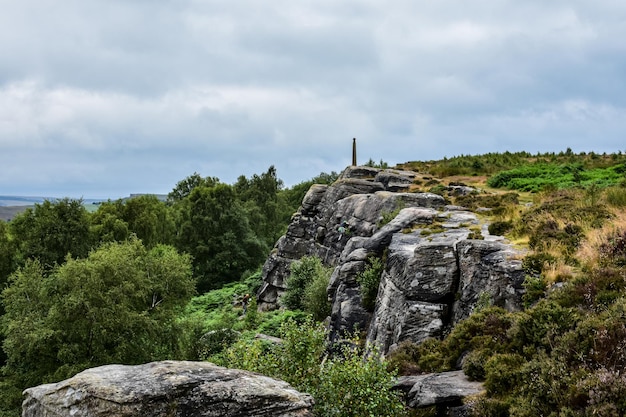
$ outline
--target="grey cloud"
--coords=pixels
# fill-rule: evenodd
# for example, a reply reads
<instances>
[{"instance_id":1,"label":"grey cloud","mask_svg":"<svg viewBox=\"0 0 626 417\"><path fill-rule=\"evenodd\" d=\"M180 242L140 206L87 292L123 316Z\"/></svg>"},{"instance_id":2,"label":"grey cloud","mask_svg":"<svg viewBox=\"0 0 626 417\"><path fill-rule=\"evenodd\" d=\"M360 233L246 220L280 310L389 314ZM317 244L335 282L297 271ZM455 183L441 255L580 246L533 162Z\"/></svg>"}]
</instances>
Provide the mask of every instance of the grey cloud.
<instances>
[{"instance_id":1,"label":"grey cloud","mask_svg":"<svg viewBox=\"0 0 626 417\"><path fill-rule=\"evenodd\" d=\"M383 159L392 163L465 154L511 150L543 151L564 149L609 151L621 149L625 129L626 3L611 1L510 1L480 0L466 4L448 0L433 2L402 0L386 3L376 1L256 2L246 1L78 1L24 0L4 5L0 20L0 54L5 57L0 64L0 160L7 175L0 179L2 191L14 186L30 189L129 191L167 192L179 179L196 171L228 181L276 166L280 177L293 184L324 171L340 170L350 162L351 137L358 138L360 161Z\"/></svg>"}]
</instances>

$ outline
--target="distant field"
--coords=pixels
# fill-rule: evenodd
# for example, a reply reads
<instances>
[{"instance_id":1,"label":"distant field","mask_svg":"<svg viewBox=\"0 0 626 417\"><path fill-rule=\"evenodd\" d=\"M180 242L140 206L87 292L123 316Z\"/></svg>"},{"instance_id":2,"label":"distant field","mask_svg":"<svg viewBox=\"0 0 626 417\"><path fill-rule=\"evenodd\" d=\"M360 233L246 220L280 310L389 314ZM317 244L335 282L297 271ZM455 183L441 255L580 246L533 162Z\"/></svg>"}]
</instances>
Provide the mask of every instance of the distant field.
<instances>
[{"instance_id":1,"label":"distant field","mask_svg":"<svg viewBox=\"0 0 626 417\"><path fill-rule=\"evenodd\" d=\"M40 204L47 200L55 200L54 198L44 197L31 197L9 196L0 196L0 220L7 221L13 218L18 214L30 207L34 207L35 204ZM83 200L85 208L90 212L96 211L99 206L93 203L101 200Z\"/></svg>"},{"instance_id":2,"label":"distant field","mask_svg":"<svg viewBox=\"0 0 626 417\"><path fill-rule=\"evenodd\" d=\"M21 206L0 206L0 220L5 221L11 220L13 218L18 214L22 212L28 208L33 206L19 205Z\"/></svg>"}]
</instances>

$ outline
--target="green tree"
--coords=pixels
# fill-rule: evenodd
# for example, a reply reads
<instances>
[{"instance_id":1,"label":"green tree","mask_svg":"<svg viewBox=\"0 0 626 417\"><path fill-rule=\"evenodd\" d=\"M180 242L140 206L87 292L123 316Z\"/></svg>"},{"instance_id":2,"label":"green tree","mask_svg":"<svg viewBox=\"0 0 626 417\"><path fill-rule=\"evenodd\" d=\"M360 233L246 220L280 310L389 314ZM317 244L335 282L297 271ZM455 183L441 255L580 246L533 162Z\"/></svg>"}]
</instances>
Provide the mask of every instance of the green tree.
<instances>
[{"instance_id":1,"label":"green tree","mask_svg":"<svg viewBox=\"0 0 626 417\"><path fill-rule=\"evenodd\" d=\"M331 173L325 173L323 172L310 180L299 183L289 188L285 188L279 192L279 198L281 201L281 206L283 209L283 219L285 223L288 223L290 218L293 214L300 206L304 197L312 185L317 184L328 185L333 183L339 178L339 174L333 170Z\"/></svg>"},{"instance_id":2,"label":"green tree","mask_svg":"<svg viewBox=\"0 0 626 417\"><path fill-rule=\"evenodd\" d=\"M201 186L206 186L210 187L219 183L219 179L215 177L208 177L204 178L195 171L193 174L178 182L172 191L168 195L168 203L174 203L182 201L190 195L194 188Z\"/></svg>"},{"instance_id":3,"label":"green tree","mask_svg":"<svg viewBox=\"0 0 626 417\"><path fill-rule=\"evenodd\" d=\"M154 195L141 195L124 200L109 201L101 204L98 210L91 215L92 230L98 242L119 241L126 240L132 232L140 239L146 247L151 248L159 244L172 244L175 233L175 225L171 209Z\"/></svg>"},{"instance_id":4,"label":"green tree","mask_svg":"<svg viewBox=\"0 0 626 417\"><path fill-rule=\"evenodd\" d=\"M202 186L194 188L189 196L182 201L179 209L177 247L191 255L193 259L194 273L198 281L198 291L203 292L216 288L226 283L238 280L246 270L252 271L257 268L266 255L263 244L256 237L250 225L245 211L231 186L224 184L217 184L211 187Z\"/></svg>"},{"instance_id":5,"label":"green tree","mask_svg":"<svg viewBox=\"0 0 626 417\"><path fill-rule=\"evenodd\" d=\"M281 215L280 201L278 195L283 186L282 182L277 176L275 167L271 166L268 171L260 175L254 175L249 180L244 176L240 176L234 187L239 199L241 200L245 208L252 227L258 238L264 242L267 250L269 250L280 236L286 224Z\"/></svg>"},{"instance_id":6,"label":"green tree","mask_svg":"<svg viewBox=\"0 0 626 417\"><path fill-rule=\"evenodd\" d=\"M4 288L6 284L9 275L13 272L14 266L13 259L15 250L14 243L10 238L9 233L9 228L6 222L0 220L0 289ZM0 315L2 310L0 308Z\"/></svg>"},{"instance_id":7,"label":"green tree","mask_svg":"<svg viewBox=\"0 0 626 417\"><path fill-rule=\"evenodd\" d=\"M123 218L127 223L131 232L135 233L147 248L151 248L159 244L170 244L173 240L175 232L175 226L174 221L166 204L153 195L140 195L142 196L133 197L125 201L123 213Z\"/></svg>"},{"instance_id":8,"label":"green tree","mask_svg":"<svg viewBox=\"0 0 626 417\"><path fill-rule=\"evenodd\" d=\"M15 217L10 224L10 232L17 246L18 263L23 264L26 259L38 259L45 268L49 269L58 264L62 264L69 253L72 258L82 258L86 256L91 248L92 238L90 232L90 223L89 216L81 201L66 198L55 202L46 201L41 204L36 204L34 208L30 208Z\"/></svg>"},{"instance_id":9,"label":"green tree","mask_svg":"<svg viewBox=\"0 0 626 417\"><path fill-rule=\"evenodd\" d=\"M129 238L131 234L128 223L123 218L123 200L109 201L101 203L97 211L91 214L91 228L94 239L98 242L122 242Z\"/></svg>"},{"instance_id":10,"label":"green tree","mask_svg":"<svg viewBox=\"0 0 626 417\"><path fill-rule=\"evenodd\" d=\"M1 298L7 311L2 320L2 327L5 337L3 348L8 357L5 370L18 377L22 384L29 385L65 378L83 369L108 363L140 363L177 356L182 347L178 346L179 335L175 320L179 312L192 296L195 287L191 277L191 262L188 256L178 254L173 247L160 245L148 251L137 238L126 242L106 244L89 254L88 258L76 260L68 259L64 265L57 267L46 277L40 261L30 260L11 277L10 286L3 291Z\"/></svg>"}]
</instances>

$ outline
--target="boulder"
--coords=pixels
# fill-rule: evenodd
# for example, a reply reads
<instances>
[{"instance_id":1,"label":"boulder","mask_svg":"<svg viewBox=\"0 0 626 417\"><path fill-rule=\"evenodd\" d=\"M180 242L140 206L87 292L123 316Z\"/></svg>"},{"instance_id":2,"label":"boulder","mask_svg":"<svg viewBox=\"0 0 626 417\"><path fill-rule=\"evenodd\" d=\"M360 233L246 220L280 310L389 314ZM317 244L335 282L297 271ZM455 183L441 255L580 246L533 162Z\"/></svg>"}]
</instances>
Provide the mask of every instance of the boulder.
<instances>
[{"instance_id":1,"label":"boulder","mask_svg":"<svg viewBox=\"0 0 626 417\"><path fill-rule=\"evenodd\" d=\"M459 281L458 300L454 303L452 322L457 323L470 315L482 297L486 297L490 304L502 307L510 311L519 311L521 307L521 298L524 292L523 284L525 277L525 273L522 267L521 254L509 245L500 242L476 240L465 240L458 243L457 247L460 276Z\"/></svg>"},{"instance_id":2,"label":"boulder","mask_svg":"<svg viewBox=\"0 0 626 417\"><path fill-rule=\"evenodd\" d=\"M433 406L443 406L452 407L460 405L463 399L467 397L477 395L483 392L484 388L482 382L471 381L466 377L462 371L452 371L452 372L400 377L396 383L394 388L404 393L407 405L412 408L423 408Z\"/></svg>"},{"instance_id":3,"label":"boulder","mask_svg":"<svg viewBox=\"0 0 626 417\"><path fill-rule=\"evenodd\" d=\"M299 393L285 382L249 372L223 368L207 362L165 361L133 366L121 365L108 365L86 370L67 380L52 384L42 385L24 390L23 417L106 417L110 416L125 417L207 417L230 416L305 417L312 416L313 399L307 394Z\"/></svg>"}]
</instances>

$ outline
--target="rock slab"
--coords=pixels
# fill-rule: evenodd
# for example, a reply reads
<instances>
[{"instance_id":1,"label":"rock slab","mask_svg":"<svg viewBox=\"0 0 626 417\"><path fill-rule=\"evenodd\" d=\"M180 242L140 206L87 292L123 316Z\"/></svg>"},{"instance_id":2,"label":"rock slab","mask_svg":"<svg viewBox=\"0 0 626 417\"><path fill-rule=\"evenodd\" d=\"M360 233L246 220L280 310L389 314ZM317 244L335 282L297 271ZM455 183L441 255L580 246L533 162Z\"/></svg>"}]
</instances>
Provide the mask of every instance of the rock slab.
<instances>
[{"instance_id":1,"label":"rock slab","mask_svg":"<svg viewBox=\"0 0 626 417\"><path fill-rule=\"evenodd\" d=\"M441 373L402 377L398 379L395 388L405 393L407 404L412 408L422 408L438 405L453 405L461 402L464 398L482 393L484 388L482 383L474 381L469 381L462 371L454 371Z\"/></svg>"},{"instance_id":2,"label":"rock slab","mask_svg":"<svg viewBox=\"0 0 626 417\"><path fill-rule=\"evenodd\" d=\"M133 416L150 417L242 417L246 416L269 417L312 417L313 397L297 391L285 382L250 372L225 368L206 362L174 361L163 361L134 366L122 365L107 365L86 370L64 381L30 388L24 391L23 417L129 417Z\"/></svg>"}]
</instances>

